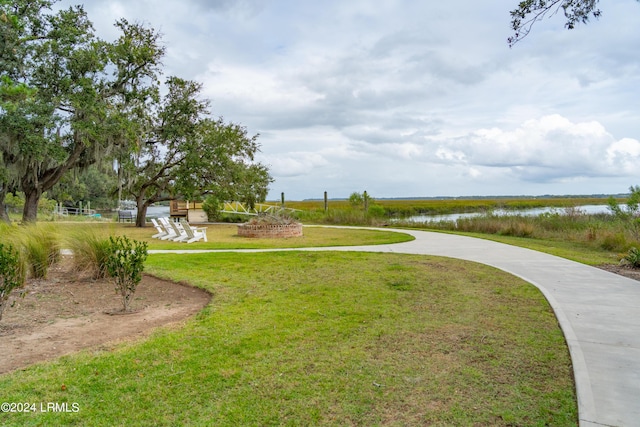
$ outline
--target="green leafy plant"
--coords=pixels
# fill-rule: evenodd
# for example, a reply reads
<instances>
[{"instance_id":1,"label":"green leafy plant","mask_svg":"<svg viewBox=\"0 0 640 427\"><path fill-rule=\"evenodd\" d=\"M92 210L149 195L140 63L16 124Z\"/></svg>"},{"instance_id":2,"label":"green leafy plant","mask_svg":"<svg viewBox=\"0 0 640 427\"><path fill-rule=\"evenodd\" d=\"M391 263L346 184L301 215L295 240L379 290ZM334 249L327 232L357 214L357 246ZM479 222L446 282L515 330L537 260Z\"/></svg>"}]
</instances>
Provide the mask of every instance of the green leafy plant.
<instances>
[{"instance_id":1,"label":"green leafy plant","mask_svg":"<svg viewBox=\"0 0 640 427\"><path fill-rule=\"evenodd\" d=\"M633 268L640 268L640 250L636 247L631 247L625 256L622 258L621 263L624 264L631 266Z\"/></svg>"},{"instance_id":2,"label":"green leafy plant","mask_svg":"<svg viewBox=\"0 0 640 427\"><path fill-rule=\"evenodd\" d=\"M106 262L106 268L109 276L114 278L116 286L116 292L121 294L123 306L122 312L129 312L129 305L138 285L142 278L142 272L148 255L146 242L140 242L135 240L131 240L125 236L111 236L109 239L109 253Z\"/></svg>"},{"instance_id":3,"label":"green leafy plant","mask_svg":"<svg viewBox=\"0 0 640 427\"><path fill-rule=\"evenodd\" d=\"M613 215L622 222L624 226L633 236L636 240L640 239L640 186L632 186L629 188L630 194L626 202L626 208L621 207L612 196L608 201L609 208Z\"/></svg>"},{"instance_id":4,"label":"green leafy plant","mask_svg":"<svg viewBox=\"0 0 640 427\"><path fill-rule=\"evenodd\" d=\"M212 195L208 195L204 201L202 207L205 212L207 216L208 221L212 222L221 220L221 214L220 209L222 205L222 201L217 197Z\"/></svg>"},{"instance_id":5,"label":"green leafy plant","mask_svg":"<svg viewBox=\"0 0 640 427\"><path fill-rule=\"evenodd\" d=\"M354 208L359 208L363 206L364 204L364 198L362 194L357 192L353 192L349 197L349 204Z\"/></svg>"},{"instance_id":6,"label":"green leafy plant","mask_svg":"<svg viewBox=\"0 0 640 427\"><path fill-rule=\"evenodd\" d=\"M0 320L2 319L2 315L10 294L15 288L19 288L24 284L25 278L19 253L11 244L4 245L0 242Z\"/></svg>"}]
</instances>

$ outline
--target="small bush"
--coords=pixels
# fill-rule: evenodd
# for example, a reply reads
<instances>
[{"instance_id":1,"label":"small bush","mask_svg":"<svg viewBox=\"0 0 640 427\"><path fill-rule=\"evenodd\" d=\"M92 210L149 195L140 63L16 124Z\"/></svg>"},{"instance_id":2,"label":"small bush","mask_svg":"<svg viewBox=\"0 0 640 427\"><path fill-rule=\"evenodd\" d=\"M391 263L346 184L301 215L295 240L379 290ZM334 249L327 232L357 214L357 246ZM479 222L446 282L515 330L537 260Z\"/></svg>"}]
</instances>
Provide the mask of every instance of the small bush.
<instances>
[{"instance_id":1,"label":"small bush","mask_svg":"<svg viewBox=\"0 0 640 427\"><path fill-rule=\"evenodd\" d=\"M14 249L12 245L4 245L0 242L0 320L2 319L2 315L10 294L14 289L23 286L25 279L24 272L18 251Z\"/></svg>"},{"instance_id":2,"label":"small bush","mask_svg":"<svg viewBox=\"0 0 640 427\"><path fill-rule=\"evenodd\" d=\"M633 268L640 268L640 250L636 247L631 247L628 252L623 258L621 261L622 264L624 264L628 265Z\"/></svg>"},{"instance_id":3,"label":"small bush","mask_svg":"<svg viewBox=\"0 0 640 427\"><path fill-rule=\"evenodd\" d=\"M298 224L298 221L293 217L286 213L287 212L283 210L277 212L273 214L262 213L258 215L251 218L246 224L253 225L285 225Z\"/></svg>"},{"instance_id":4,"label":"small bush","mask_svg":"<svg viewBox=\"0 0 640 427\"><path fill-rule=\"evenodd\" d=\"M110 236L108 246L109 252L106 265L107 271L110 277L114 278L116 286L116 292L121 294L123 306L123 312L129 311L129 305L138 285L142 278L142 273L147 256L147 243L129 239L125 236Z\"/></svg>"},{"instance_id":5,"label":"small bush","mask_svg":"<svg viewBox=\"0 0 640 427\"><path fill-rule=\"evenodd\" d=\"M378 218L382 218L386 216L386 212L384 208L382 206L375 204L369 206L368 210L368 214L373 217Z\"/></svg>"},{"instance_id":6,"label":"small bush","mask_svg":"<svg viewBox=\"0 0 640 427\"><path fill-rule=\"evenodd\" d=\"M627 242L625 237L623 233L613 233L609 232L604 234L604 236L600 245L603 249L611 251L620 252L627 250Z\"/></svg>"},{"instance_id":7,"label":"small bush","mask_svg":"<svg viewBox=\"0 0 640 427\"><path fill-rule=\"evenodd\" d=\"M207 196L202 205L202 207L206 214L208 222L213 222L220 221L222 216L221 208L223 203L220 199L212 195Z\"/></svg>"}]
</instances>

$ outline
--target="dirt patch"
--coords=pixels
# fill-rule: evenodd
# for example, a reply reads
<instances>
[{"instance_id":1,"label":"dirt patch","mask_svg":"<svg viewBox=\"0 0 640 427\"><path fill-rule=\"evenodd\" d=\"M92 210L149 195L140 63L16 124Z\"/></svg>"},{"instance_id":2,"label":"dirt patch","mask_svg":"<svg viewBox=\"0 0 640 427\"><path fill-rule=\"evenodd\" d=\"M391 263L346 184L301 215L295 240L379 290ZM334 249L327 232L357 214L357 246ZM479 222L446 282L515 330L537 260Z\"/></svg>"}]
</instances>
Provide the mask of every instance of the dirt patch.
<instances>
[{"instance_id":1,"label":"dirt patch","mask_svg":"<svg viewBox=\"0 0 640 427\"><path fill-rule=\"evenodd\" d=\"M604 264L602 265L598 265L597 267L610 272L636 280L640 281L640 269L633 268L626 266L622 265L608 264Z\"/></svg>"},{"instance_id":2,"label":"dirt patch","mask_svg":"<svg viewBox=\"0 0 640 427\"><path fill-rule=\"evenodd\" d=\"M69 259L64 259L61 263L51 268L47 280L30 280L22 290L27 292L24 298L20 298L18 290L13 292L9 302L15 304L6 308L0 324L0 346L2 353L0 360L0 374L24 367L37 362L54 358L86 348L98 348L108 343L146 336L154 328L178 322L200 311L210 301L211 295L203 290L145 275L138 287L131 305L132 314L120 315L106 314L122 308L121 298L115 293L113 282L108 280L94 280L71 272Z\"/></svg>"}]
</instances>

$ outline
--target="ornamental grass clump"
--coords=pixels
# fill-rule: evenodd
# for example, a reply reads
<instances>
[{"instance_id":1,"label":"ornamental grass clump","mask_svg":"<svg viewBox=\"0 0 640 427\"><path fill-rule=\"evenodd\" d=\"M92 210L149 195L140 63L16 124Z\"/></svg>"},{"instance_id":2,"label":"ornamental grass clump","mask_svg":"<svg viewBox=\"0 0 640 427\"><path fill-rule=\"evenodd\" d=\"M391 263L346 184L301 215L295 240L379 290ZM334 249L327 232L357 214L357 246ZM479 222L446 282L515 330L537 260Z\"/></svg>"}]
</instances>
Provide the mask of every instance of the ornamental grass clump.
<instances>
[{"instance_id":1,"label":"ornamental grass clump","mask_svg":"<svg viewBox=\"0 0 640 427\"><path fill-rule=\"evenodd\" d=\"M90 273L93 279L101 279L107 277L107 269L106 267L111 248L110 243L108 239L97 234L92 229L81 229L73 233L72 237L68 240L67 245L74 252L73 263L75 272L85 272Z\"/></svg>"},{"instance_id":2,"label":"ornamental grass clump","mask_svg":"<svg viewBox=\"0 0 640 427\"><path fill-rule=\"evenodd\" d=\"M37 279L45 279L51 266L60 260L61 256L59 237L54 227L38 225L32 225L25 228L25 233L19 238L21 247L25 254L25 257L29 267L30 277Z\"/></svg>"},{"instance_id":3,"label":"ornamental grass clump","mask_svg":"<svg viewBox=\"0 0 640 427\"><path fill-rule=\"evenodd\" d=\"M21 287L25 283L24 265L22 262L18 251L14 249L12 245L8 244L4 245L0 242L0 320L2 319L2 315L11 292L15 289Z\"/></svg>"},{"instance_id":4,"label":"ornamental grass clump","mask_svg":"<svg viewBox=\"0 0 640 427\"><path fill-rule=\"evenodd\" d=\"M142 278L142 272L148 255L147 248L147 243L129 239L125 236L111 236L109 239L109 254L106 261L106 268L109 276L114 278L116 286L116 292L120 293L123 305L122 312L130 312L129 304Z\"/></svg>"}]
</instances>

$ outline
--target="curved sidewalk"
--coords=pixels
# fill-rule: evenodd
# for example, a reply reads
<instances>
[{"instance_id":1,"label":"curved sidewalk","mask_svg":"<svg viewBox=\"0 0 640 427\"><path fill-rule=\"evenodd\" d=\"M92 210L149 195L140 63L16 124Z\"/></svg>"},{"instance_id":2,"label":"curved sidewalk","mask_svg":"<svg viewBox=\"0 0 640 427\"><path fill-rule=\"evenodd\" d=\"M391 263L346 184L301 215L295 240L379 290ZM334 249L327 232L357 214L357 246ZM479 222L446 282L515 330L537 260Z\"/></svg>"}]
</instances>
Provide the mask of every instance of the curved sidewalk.
<instances>
[{"instance_id":1,"label":"curved sidewalk","mask_svg":"<svg viewBox=\"0 0 640 427\"><path fill-rule=\"evenodd\" d=\"M443 256L473 261L493 266L517 276L533 284L541 290L554 310L567 342L572 360L576 384L580 427L609 426L640 426L640 282L548 254L486 240L455 235L422 231L384 229L409 234L415 237L414 241L388 245L285 249L289 250L386 252ZM149 251L150 253L175 252L187 253L216 251L186 251ZM256 252L265 250L237 250L237 252Z\"/></svg>"}]
</instances>

